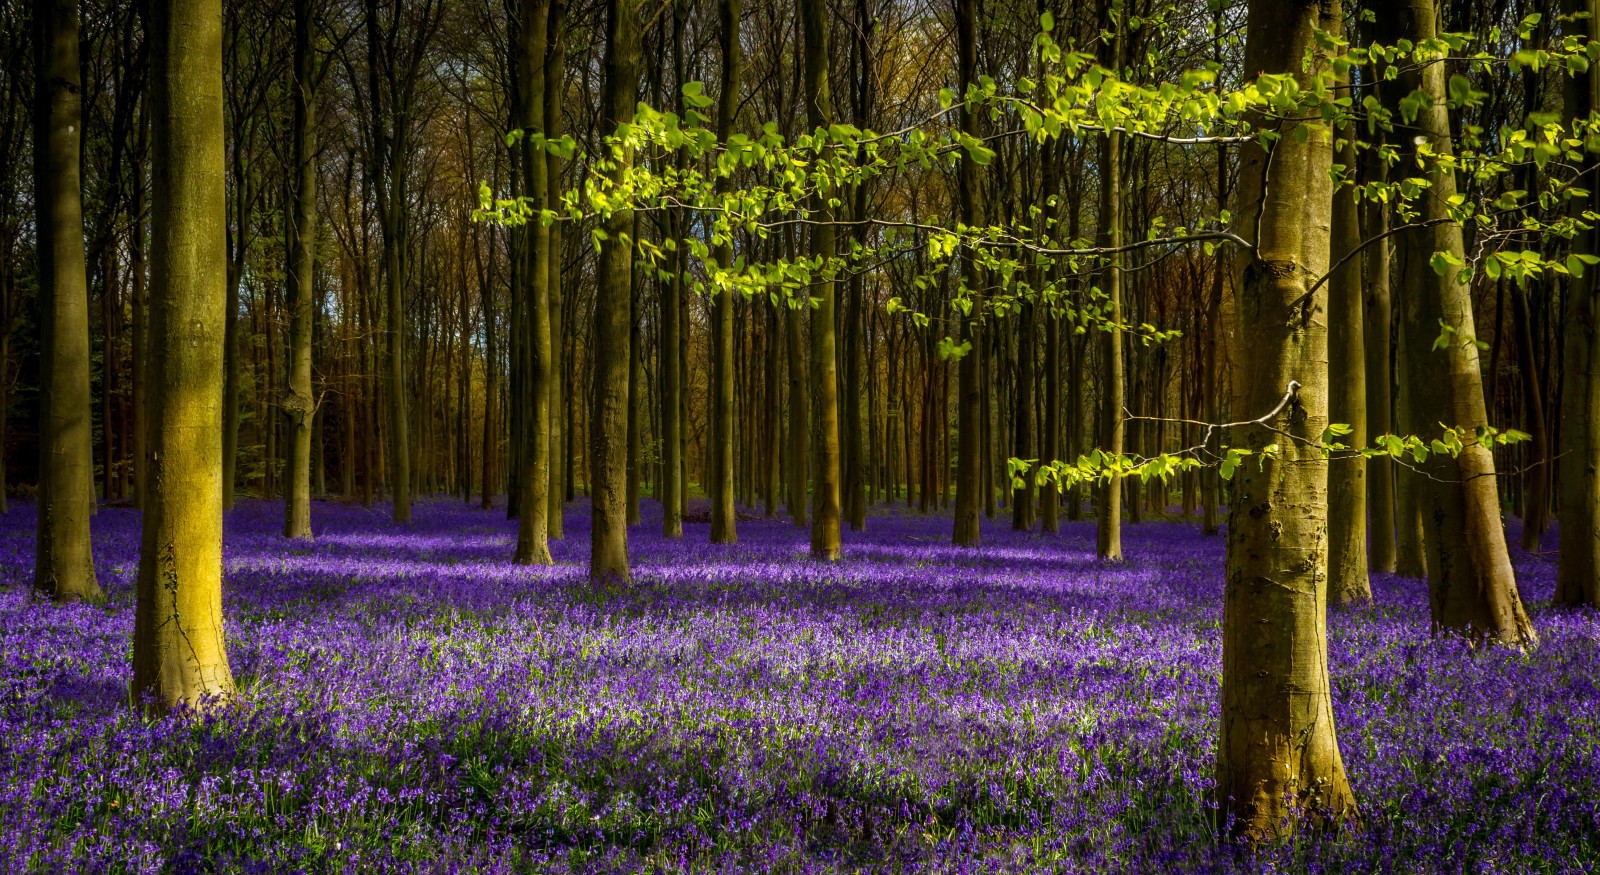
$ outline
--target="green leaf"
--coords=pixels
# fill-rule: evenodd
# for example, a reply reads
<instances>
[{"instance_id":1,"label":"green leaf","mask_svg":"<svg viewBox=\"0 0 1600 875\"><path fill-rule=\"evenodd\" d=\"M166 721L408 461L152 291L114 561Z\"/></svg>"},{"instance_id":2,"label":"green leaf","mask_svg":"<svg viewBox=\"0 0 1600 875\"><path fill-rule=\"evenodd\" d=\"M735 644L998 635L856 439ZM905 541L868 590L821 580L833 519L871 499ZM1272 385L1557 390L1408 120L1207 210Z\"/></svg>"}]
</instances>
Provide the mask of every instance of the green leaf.
<instances>
[{"instance_id":1,"label":"green leaf","mask_svg":"<svg viewBox=\"0 0 1600 875\"><path fill-rule=\"evenodd\" d=\"M1041 14L1039 22L1042 31L1047 33L1052 31L1055 23L1054 18L1051 12L1047 10Z\"/></svg>"}]
</instances>

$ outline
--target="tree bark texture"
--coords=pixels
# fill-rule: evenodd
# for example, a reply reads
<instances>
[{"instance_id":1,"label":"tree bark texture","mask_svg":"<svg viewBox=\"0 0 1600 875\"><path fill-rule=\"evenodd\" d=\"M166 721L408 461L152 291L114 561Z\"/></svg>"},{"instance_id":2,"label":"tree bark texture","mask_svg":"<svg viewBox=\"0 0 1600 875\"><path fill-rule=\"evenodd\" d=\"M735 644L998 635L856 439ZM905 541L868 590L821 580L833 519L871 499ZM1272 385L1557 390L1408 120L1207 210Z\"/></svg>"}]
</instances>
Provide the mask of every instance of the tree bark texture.
<instances>
[{"instance_id":1,"label":"tree bark texture","mask_svg":"<svg viewBox=\"0 0 1600 875\"><path fill-rule=\"evenodd\" d=\"M1233 371L1234 421L1248 421L1277 410L1266 422L1234 430L1233 446L1256 450L1278 443L1276 457L1251 459L1237 468L1229 514L1224 611L1221 725L1217 764L1217 803L1234 834L1259 842L1293 830L1304 817L1337 821L1355 808L1334 731L1326 638L1328 465L1317 444L1327 423L1328 383L1326 292L1310 288L1329 266L1332 143L1329 130L1315 130L1304 144L1293 135L1294 121L1284 121L1270 156L1258 142L1243 145L1234 228L1257 246L1239 254L1238 354ZM1317 29L1338 34L1342 28L1339 2L1251 0L1247 21L1246 69L1268 73L1292 73L1306 89L1314 76L1327 70L1327 55L1315 39ZM1308 52L1313 60L1310 71L1301 67Z\"/></svg>"},{"instance_id":2,"label":"tree bark texture","mask_svg":"<svg viewBox=\"0 0 1600 875\"><path fill-rule=\"evenodd\" d=\"M90 324L81 196L82 74L79 62L78 0L38 0L34 3L35 71L34 167L41 330L40 457L34 586L57 601L99 600L103 596L93 564L90 519L96 509L92 437Z\"/></svg>"},{"instance_id":3,"label":"tree bark texture","mask_svg":"<svg viewBox=\"0 0 1600 875\"><path fill-rule=\"evenodd\" d=\"M222 76L222 13L220 0L167 0L152 7L153 143L150 331L149 494L143 517L134 629L132 701L159 713L177 706L205 709L232 695L233 681L223 640L222 595L222 383L226 266Z\"/></svg>"}]
</instances>

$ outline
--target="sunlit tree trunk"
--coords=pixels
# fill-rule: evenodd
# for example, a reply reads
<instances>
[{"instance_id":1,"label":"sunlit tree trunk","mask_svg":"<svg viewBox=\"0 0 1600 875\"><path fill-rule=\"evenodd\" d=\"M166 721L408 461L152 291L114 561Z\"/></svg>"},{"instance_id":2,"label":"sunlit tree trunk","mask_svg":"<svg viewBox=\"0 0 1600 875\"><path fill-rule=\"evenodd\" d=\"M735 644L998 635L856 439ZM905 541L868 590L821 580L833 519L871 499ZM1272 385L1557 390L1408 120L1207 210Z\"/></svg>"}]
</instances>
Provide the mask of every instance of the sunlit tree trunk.
<instances>
[{"instance_id":1,"label":"sunlit tree trunk","mask_svg":"<svg viewBox=\"0 0 1600 875\"><path fill-rule=\"evenodd\" d=\"M284 536L290 538L312 538L310 515L312 425L316 407L312 384L312 343L316 225L316 181L315 100L311 38L311 0L294 0L294 50L291 88L293 104L294 198L290 228L288 285L290 314L288 384L283 404L290 431L289 476L285 493Z\"/></svg>"},{"instance_id":2,"label":"sunlit tree trunk","mask_svg":"<svg viewBox=\"0 0 1600 875\"><path fill-rule=\"evenodd\" d=\"M629 363L633 217L630 209L619 209L604 218L602 228L606 235L598 255L591 350L593 382L589 435L589 464L592 499L590 579L604 581L632 579L627 556L626 445L630 388L628 384ZM635 107L642 50L637 0L606 0L607 33L601 113L601 130L610 134L631 123ZM620 184L632 159L631 148L615 157L607 175Z\"/></svg>"},{"instance_id":3,"label":"sunlit tree trunk","mask_svg":"<svg viewBox=\"0 0 1600 875\"><path fill-rule=\"evenodd\" d=\"M1217 803L1236 834L1261 842L1294 830L1302 818L1337 821L1355 809L1335 735L1328 668L1326 626L1328 464L1316 444L1328 422L1327 292L1310 288L1329 265L1332 144L1324 128L1301 143L1291 129L1301 122L1256 120L1280 133L1270 156L1257 141L1243 145L1234 230L1255 241L1254 251L1240 249L1238 331L1241 350L1233 371L1234 421L1249 421L1275 411L1265 422L1234 430L1233 445L1258 451L1276 442L1279 454L1240 465L1234 475L1236 493L1230 507L1224 610L1221 724L1217 764ZM1292 75L1308 90L1313 77L1328 70L1327 54L1315 38L1317 29L1337 34L1342 30L1340 3L1323 0L1251 0L1247 21L1246 70Z\"/></svg>"},{"instance_id":4,"label":"sunlit tree trunk","mask_svg":"<svg viewBox=\"0 0 1600 875\"><path fill-rule=\"evenodd\" d=\"M1101 391L1102 450L1108 454L1119 455L1123 452L1126 426L1123 415L1126 398L1124 348L1120 330L1101 331L1103 376ZM1122 133L1113 131L1103 139L1100 160L1101 198L1099 220L1101 244L1114 249L1122 244L1121 175ZM1097 509L1097 554L1101 560L1122 560L1121 532L1122 486L1120 477L1111 476L1100 483L1101 494ZM1121 256L1113 254L1108 260L1102 278L1102 291L1108 296L1103 308L1106 317L1114 323L1122 321L1122 289ZM1113 10L1120 9L1120 0L1102 0L1102 18L1115 35L1109 42L1102 41L1100 63L1109 69L1119 70L1123 43L1120 26L1110 21Z\"/></svg>"},{"instance_id":5,"label":"sunlit tree trunk","mask_svg":"<svg viewBox=\"0 0 1600 875\"><path fill-rule=\"evenodd\" d=\"M34 586L58 601L99 600L102 596L92 558L90 520L95 508L90 375L90 326L81 194L81 140L83 79L79 59L78 9L76 0L34 0L35 71L34 170L41 333L38 519Z\"/></svg>"},{"instance_id":6,"label":"sunlit tree trunk","mask_svg":"<svg viewBox=\"0 0 1600 875\"><path fill-rule=\"evenodd\" d=\"M1424 466L1418 486L1434 629L1519 643L1535 639L1519 596L1501 524L1494 458L1488 448L1473 442L1454 457L1435 453ZM1459 265L1465 261L1461 225L1447 220L1404 231L1396 236L1398 271L1405 293L1401 298L1413 422L1425 430L1441 424L1465 429L1470 438L1475 428L1488 424L1469 288L1451 268L1440 275L1431 265L1436 253L1445 252ZM1453 154L1442 64L1432 63L1405 68L1386 90L1391 105L1420 88L1434 97L1430 104L1419 107L1415 123L1398 129L1395 138L1402 156L1398 167L1414 167L1418 140L1428 143L1435 157ZM1389 45L1404 38L1419 43L1437 37L1434 0L1398 0L1376 8L1378 37ZM1419 221L1444 220L1456 192L1455 173L1429 161L1427 196L1418 199ZM1442 324L1455 330L1442 349L1434 349Z\"/></svg>"},{"instance_id":7,"label":"sunlit tree trunk","mask_svg":"<svg viewBox=\"0 0 1600 875\"><path fill-rule=\"evenodd\" d=\"M223 638L222 601L222 385L226 261L220 0L168 0L153 4L151 19L153 139L150 337L149 486L143 519L132 654L134 704L160 712L181 705L206 709L232 694L233 682Z\"/></svg>"}]
</instances>

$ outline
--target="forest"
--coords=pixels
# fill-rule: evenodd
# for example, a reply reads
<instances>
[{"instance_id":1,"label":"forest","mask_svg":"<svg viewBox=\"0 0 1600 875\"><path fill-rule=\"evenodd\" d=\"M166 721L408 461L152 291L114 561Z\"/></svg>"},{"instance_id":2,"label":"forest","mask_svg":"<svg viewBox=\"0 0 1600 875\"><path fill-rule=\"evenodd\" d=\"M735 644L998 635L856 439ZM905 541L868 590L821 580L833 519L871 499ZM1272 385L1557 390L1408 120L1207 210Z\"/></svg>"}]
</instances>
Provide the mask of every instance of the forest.
<instances>
[{"instance_id":1,"label":"forest","mask_svg":"<svg viewBox=\"0 0 1600 875\"><path fill-rule=\"evenodd\" d=\"M1600 0L0 0L0 870L7 872L1592 872L1600 857Z\"/></svg>"}]
</instances>

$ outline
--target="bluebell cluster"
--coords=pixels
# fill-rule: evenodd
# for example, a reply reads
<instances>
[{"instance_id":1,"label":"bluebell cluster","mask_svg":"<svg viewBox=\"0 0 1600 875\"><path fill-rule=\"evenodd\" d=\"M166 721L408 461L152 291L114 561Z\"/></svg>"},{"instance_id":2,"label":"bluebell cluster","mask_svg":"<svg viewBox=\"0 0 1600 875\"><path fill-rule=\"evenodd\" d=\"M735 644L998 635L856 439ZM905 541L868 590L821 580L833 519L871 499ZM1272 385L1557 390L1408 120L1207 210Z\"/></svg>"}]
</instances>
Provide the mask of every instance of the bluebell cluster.
<instances>
[{"instance_id":1,"label":"bluebell cluster","mask_svg":"<svg viewBox=\"0 0 1600 875\"><path fill-rule=\"evenodd\" d=\"M1252 851L1218 840L1212 776L1217 725L1224 542L1186 523L1153 522L1125 528L1126 563L1097 563L1092 523L1069 523L1048 537L986 521L979 549L949 546L949 519L878 509L833 565L808 560L808 532L779 521L741 521L738 545L710 545L703 523L668 541L652 506L630 534L635 585L599 588L587 582L587 507L573 506L550 568L510 565L516 525L495 513L441 500L419 502L412 524L355 505L315 504L313 543L279 538L281 504L245 501L227 517L225 613L237 699L220 713L146 720L126 705L139 514L108 506L94 518L95 555L107 604L52 606L31 593L34 508L22 504L0 519L0 872L1581 872L1600 863L1600 616L1552 608L1553 555L1513 555L1542 644L1527 652L1430 637L1424 583L1377 575L1373 606L1330 613L1330 650L1338 737L1361 811L1345 828Z\"/></svg>"}]
</instances>

